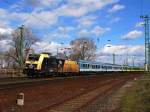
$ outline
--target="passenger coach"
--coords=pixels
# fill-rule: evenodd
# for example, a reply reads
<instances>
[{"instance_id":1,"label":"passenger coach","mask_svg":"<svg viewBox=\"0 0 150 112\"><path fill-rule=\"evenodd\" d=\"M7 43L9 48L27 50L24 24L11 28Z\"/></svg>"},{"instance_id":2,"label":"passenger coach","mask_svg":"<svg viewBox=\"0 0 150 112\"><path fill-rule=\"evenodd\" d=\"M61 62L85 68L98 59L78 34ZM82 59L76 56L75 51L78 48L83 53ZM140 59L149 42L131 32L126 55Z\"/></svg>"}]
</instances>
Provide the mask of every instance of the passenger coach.
<instances>
[{"instance_id":1,"label":"passenger coach","mask_svg":"<svg viewBox=\"0 0 150 112\"><path fill-rule=\"evenodd\" d=\"M99 72L108 72L119 71L123 71L123 67L120 65L115 64L103 63L99 62L89 61L80 60L79 62L78 60L78 63L80 70L81 73L88 72L92 73Z\"/></svg>"}]
</instances>

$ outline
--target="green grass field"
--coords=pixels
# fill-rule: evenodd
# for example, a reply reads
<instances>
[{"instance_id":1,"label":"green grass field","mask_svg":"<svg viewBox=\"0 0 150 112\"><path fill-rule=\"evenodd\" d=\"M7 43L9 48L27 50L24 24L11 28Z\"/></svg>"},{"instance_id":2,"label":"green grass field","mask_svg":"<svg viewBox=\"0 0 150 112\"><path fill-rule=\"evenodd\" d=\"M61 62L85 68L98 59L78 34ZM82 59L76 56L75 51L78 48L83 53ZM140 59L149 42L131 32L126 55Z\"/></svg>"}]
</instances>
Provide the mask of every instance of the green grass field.
<instances>
[{"instance_id":1,"label":"green grass field","mask_svg":"<svg viewBox=\"0 0 150 112\"><path fill-rule=\"evenodd\" d=\"M148 75L146 75L141 78L136 80L133 86L130 90L122 99L121 108L121 112L150 112L150 74Z\"/></svg>"}]
</instances>

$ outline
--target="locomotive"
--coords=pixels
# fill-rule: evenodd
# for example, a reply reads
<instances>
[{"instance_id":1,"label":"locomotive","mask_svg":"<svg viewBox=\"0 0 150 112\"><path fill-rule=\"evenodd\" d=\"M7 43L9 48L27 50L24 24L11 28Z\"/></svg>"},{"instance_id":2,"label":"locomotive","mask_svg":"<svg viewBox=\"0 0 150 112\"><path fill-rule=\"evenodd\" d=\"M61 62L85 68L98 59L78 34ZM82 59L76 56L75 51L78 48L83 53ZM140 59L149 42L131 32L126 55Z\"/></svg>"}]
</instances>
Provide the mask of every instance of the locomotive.
<instances>
[{"instance_id":1,"label":"locomotive","mask_svg":"<svg viewBox=\"0 0 150 112\"><path fill-rule=\"evenodd\" d=\"M130 71L132 70L128 67L125 68L121 65L105 63L90 61L81 60L75 61L63 58L60 58L56 56L51 56L50 54L46 53L42 53L40 54L29 54L29 55L25 63L24 73L25 73L29 76L33 77L34 75L35 77L42 76L65 76L74 75L85 74L92 73L115 72Z\"/></svg>"},{"instance_id":2,"label":"locomotive","mask_svg":"<svg viewBox=\"0 0 150 112\"><path fill-rule=\"evenodd\" d=\"M25 73L29 76L45 76L62 75L69 75L67 74L71 75L79 73L79 67L76 61L74 61L56 57L55 56L51 56L47 53L44 53L40 54L29 54L29 55L25 63L24 73Z\"/></svg>"}]
</instances>

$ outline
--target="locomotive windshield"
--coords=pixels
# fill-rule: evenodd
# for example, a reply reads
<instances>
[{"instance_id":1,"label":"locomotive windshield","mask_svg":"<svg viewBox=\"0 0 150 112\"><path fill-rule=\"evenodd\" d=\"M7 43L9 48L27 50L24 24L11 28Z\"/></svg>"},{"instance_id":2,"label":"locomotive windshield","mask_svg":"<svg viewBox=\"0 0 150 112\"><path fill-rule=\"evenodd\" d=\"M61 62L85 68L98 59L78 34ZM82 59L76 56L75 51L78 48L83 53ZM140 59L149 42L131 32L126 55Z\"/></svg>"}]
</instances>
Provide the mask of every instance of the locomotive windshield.
<instances>
[{"instance_id":1,"label":"locomotive windshield","mask_svg":"<svg viewBox=\"0 0 150 112\"><path fill-rule=\"evenodd\" d=\"M57 67L57 60L54 58L50 58L49 61L50 62L48 62L50 67L55 67L53 68Z\"/></svg>"},{"instance_id":2,"label":"locomotive windshield","mask_svg":"<svg viewBox=\"0 0 150 112\"><path fill-rule=\"evenodd\" d=\"M39 54L30 54L28 58L29 61L38 61L40 56Z\"/></svg>"}]
</instances>

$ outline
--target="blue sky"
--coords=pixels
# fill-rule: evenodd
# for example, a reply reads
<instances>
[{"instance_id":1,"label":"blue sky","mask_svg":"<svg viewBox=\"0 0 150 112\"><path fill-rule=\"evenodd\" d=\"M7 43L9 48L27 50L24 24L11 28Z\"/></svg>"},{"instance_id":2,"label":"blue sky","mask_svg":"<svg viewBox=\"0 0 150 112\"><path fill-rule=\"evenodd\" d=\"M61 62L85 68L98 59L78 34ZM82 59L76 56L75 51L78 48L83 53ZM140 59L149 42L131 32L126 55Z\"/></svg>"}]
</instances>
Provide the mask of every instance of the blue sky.
<instances>
[{"instance_id":1,"label":"blue sky","mask_svg":"<svg viewBox=\"0 0 150 112\"><path fill-rule=\"evenodd\" d=\"M123 64L126 58L125 56L129 55L129 63L132 63L132 57L134 56L136 64L144 64L144 35L143 31L142 20L140 19L140 15L145 14L150 14L150 10L149 6L150 2L149 0L18 0L0 0L0 33L2 34L11 33L12 30L18 27L23 24L27 27L31 28L32 30L38 37L41 41L36 43L34 47L37 52L43 51L47 51L56 52L57 47L68 47L71 40L81 37L90 37L96 42L97 46L97 59L102 60L106 62L111 62L111 54L114 53L116 54L118 63L120 64L119 58L122 60L121 64ZM8 46L8 39L0 40L1 48ZM107 48L108 44L112 46ZM62 45L59 43L65 43Z\"/></svg>"}]
</instances>

